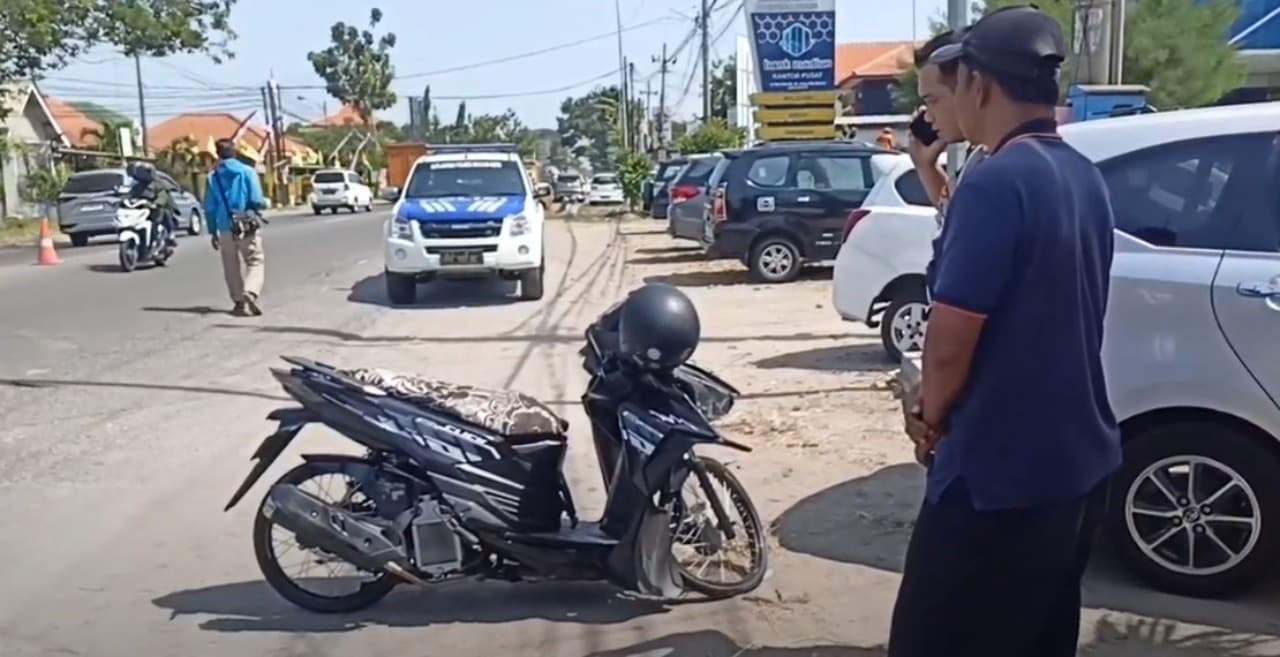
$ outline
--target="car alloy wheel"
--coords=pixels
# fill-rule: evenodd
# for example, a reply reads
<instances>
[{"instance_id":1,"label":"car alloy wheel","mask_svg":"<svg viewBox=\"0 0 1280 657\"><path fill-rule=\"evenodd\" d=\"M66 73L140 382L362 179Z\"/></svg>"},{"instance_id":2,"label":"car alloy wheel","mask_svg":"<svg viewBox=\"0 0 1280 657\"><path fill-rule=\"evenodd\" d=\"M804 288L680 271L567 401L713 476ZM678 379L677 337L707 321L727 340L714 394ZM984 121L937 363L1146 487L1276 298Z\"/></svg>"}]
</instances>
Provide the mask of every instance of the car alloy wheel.
<instances>
[{"instance_id":1,"label":"car alloy wheel","mask_svg":"<svg viewBox=\"0 0 1280 657\"><path fill-rule=\"evenodd\" d=\"M759 256L760 268L770 279L784 279L796 265L794 254L784 245L775 243L764 248Z\"/></svg>"},{"instance_id":2,"label":"car alloy wheel","mask_svg":"<svg viewBox=\"0 0 1280 657\"><path fill-rule=\"evenodd\" d=\"M1236 567L1252 553L1261 535L1261 509L1257 495L1246 479L1226 464L1204 455L1170 456L1153 463L1139 474L1128 488L1124 501L1125 520L1132 540L1146 557L1167 570L1184 575L1206 576L1224 572Z\"/></svg>"},{"instance_id":3,"label":"car alloy wheel","mask_svg":"<svg viewBox=\"0 0 1280 657\"><path fill-rule=\"evenodd\" d=\"M890 319L890 327L893 343L900 353L919 351L923 349L925 335L927 324L928 305L920 302L910 302L898 307L895 313Z\"/></svg>"}]
</instances>

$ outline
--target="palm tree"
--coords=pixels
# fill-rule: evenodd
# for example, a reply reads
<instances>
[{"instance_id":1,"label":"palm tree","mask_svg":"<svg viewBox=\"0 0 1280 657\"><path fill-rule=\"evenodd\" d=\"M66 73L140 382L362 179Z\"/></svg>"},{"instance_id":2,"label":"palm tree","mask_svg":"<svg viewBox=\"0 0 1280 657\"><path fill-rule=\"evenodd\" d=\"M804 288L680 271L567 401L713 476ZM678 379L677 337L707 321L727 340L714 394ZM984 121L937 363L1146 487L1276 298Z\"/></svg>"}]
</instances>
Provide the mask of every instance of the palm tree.
<instances>
[{"instance_id":1,"label":"palm tree","mask_svg":"<svg viewBox=\"0 0 1280 657\"><path fill-rule=\"evenodd\" d=\"M92 140L96 142L97 150L115 155L122 154L122 144L120 140L121 128L127 127L132 128L128 123L102 123L101 128L85 128L81 133L80 138L86 141ZM114 159L100 158L94 158L93 166L102 166Z\"/></svg>"},{"instance_id":2,"label":"palm tree","mask_svg":"<svg viewBox=\"0 0 1280 657\"><path fill-rule=\"evenodd\" d=\"M156 153L156 167L170 174L177 181L187 181L191 190L201 190L202 186L198 184L198 175L211 165L211 157L206 153L202 153L196 141L192 137L186 136L175 140Z\"/></svg>"}]
</instances>

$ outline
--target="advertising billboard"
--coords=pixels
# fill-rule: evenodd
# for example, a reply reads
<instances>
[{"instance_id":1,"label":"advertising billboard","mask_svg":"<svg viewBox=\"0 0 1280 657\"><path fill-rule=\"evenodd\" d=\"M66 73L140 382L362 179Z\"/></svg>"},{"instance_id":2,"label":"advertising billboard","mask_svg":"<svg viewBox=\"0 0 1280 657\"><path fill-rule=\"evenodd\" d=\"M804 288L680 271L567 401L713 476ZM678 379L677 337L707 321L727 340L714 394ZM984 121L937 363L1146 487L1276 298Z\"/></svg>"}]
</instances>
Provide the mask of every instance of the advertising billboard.
<instances>
[{"instance_id":1,"label":"advertising billboard","mask_svg":"<svg viewBox=\"0 0 1280 657\"><path fill-rule=\"evenodd\" d=\"M1238 19L1229 31L1231 41L1241 50L1273 50L1280 49L1280 0L1235 0L1240 12Z\"/></svg>"},{"instance_id":2,"label":"advertising billboard","mask_svg":"<svg viewBox=\"0 0 1280 657\"><path fill-rule=\"evenodd\" d=\"M746 0L746 19L759 90L763 92L793 92L831 90L836 84L834 72L836 38L835 15L835 0Z\"/></svg>"}]
</instances>

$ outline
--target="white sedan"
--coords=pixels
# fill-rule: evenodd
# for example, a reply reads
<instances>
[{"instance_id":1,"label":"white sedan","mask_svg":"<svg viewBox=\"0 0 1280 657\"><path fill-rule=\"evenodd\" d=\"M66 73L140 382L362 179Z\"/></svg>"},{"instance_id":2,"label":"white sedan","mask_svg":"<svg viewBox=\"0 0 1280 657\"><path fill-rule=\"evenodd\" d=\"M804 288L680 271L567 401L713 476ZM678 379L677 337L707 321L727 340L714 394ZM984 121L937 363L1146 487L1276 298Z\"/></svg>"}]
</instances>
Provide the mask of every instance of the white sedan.
<instances>
[{"instance_id":1,"label":"white sedan","mask_svg":"<svg viewBox=\"0 0 1280 657\"><path fill-rule=\"evenodd\" d=\"M625 196L620 182L616 174L610 173L602 173L596 175L591 179L587 199L588 204L621 204L625 202Z\"/></svg>"},{"instance_id":2,"label":"white sedan","mask_svg":"<svg viewBox=\"0 0 1280 657\"><path fill-rule=\"evenodd\" d=\"M1237 592L1263 580L1274 568L1280 549L1280 338L1280 205L1275 194L1280 177L1280 102L1165 112L1068 124L1059 129L1065 141L1096 162L1110 192L1117 224L1103 352L1108 394L1124 437L1124 463L1113 478L1108 533L1124 564L1155 587L1183 595L1216 596ZM835 271L835 303L843 317L865 321L875 304L890 301L889 335L899 320L912 341L892 342L896 350L915 346L923 332L915 321L935 227L930 209L895 208L854 219ZM892 301L903 297L915 300L911 311ZM912 282L901 296L891 281Z\"/></svg>"}]
</instances>

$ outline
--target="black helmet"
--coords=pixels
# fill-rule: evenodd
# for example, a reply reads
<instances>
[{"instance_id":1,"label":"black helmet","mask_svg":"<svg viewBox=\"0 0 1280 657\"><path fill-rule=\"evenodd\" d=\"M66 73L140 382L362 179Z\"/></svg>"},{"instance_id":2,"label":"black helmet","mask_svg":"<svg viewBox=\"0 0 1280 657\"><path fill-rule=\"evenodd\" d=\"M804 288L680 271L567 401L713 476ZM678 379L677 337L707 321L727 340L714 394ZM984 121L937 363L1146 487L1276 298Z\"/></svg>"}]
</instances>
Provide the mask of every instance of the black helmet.
<instances>
[{"instance_id":1,"label":"black helmet","mask_svg":"<svg viewBox=\"0 0 1280 657\"><path fill-rule=\"evenodd\" d=\"M149 183L154 179L153 171L150 167L142 163L130 163L126 170L128 175L136 181L143 183Z\"/></svg>"},{"instance_id":2,"label":"black helmet","mask_svg":"<svg viewBox=\"0 0 1280 657\"><path fill-rule=\"evenodd\" d=\"M619 352L622 357L648 369L671 369L684 363L692 355L700 340L700 323L696 309L687 296L671 285L652 283L634 290L623 303L619 320Z\"/></svg>"}]
</instances>

